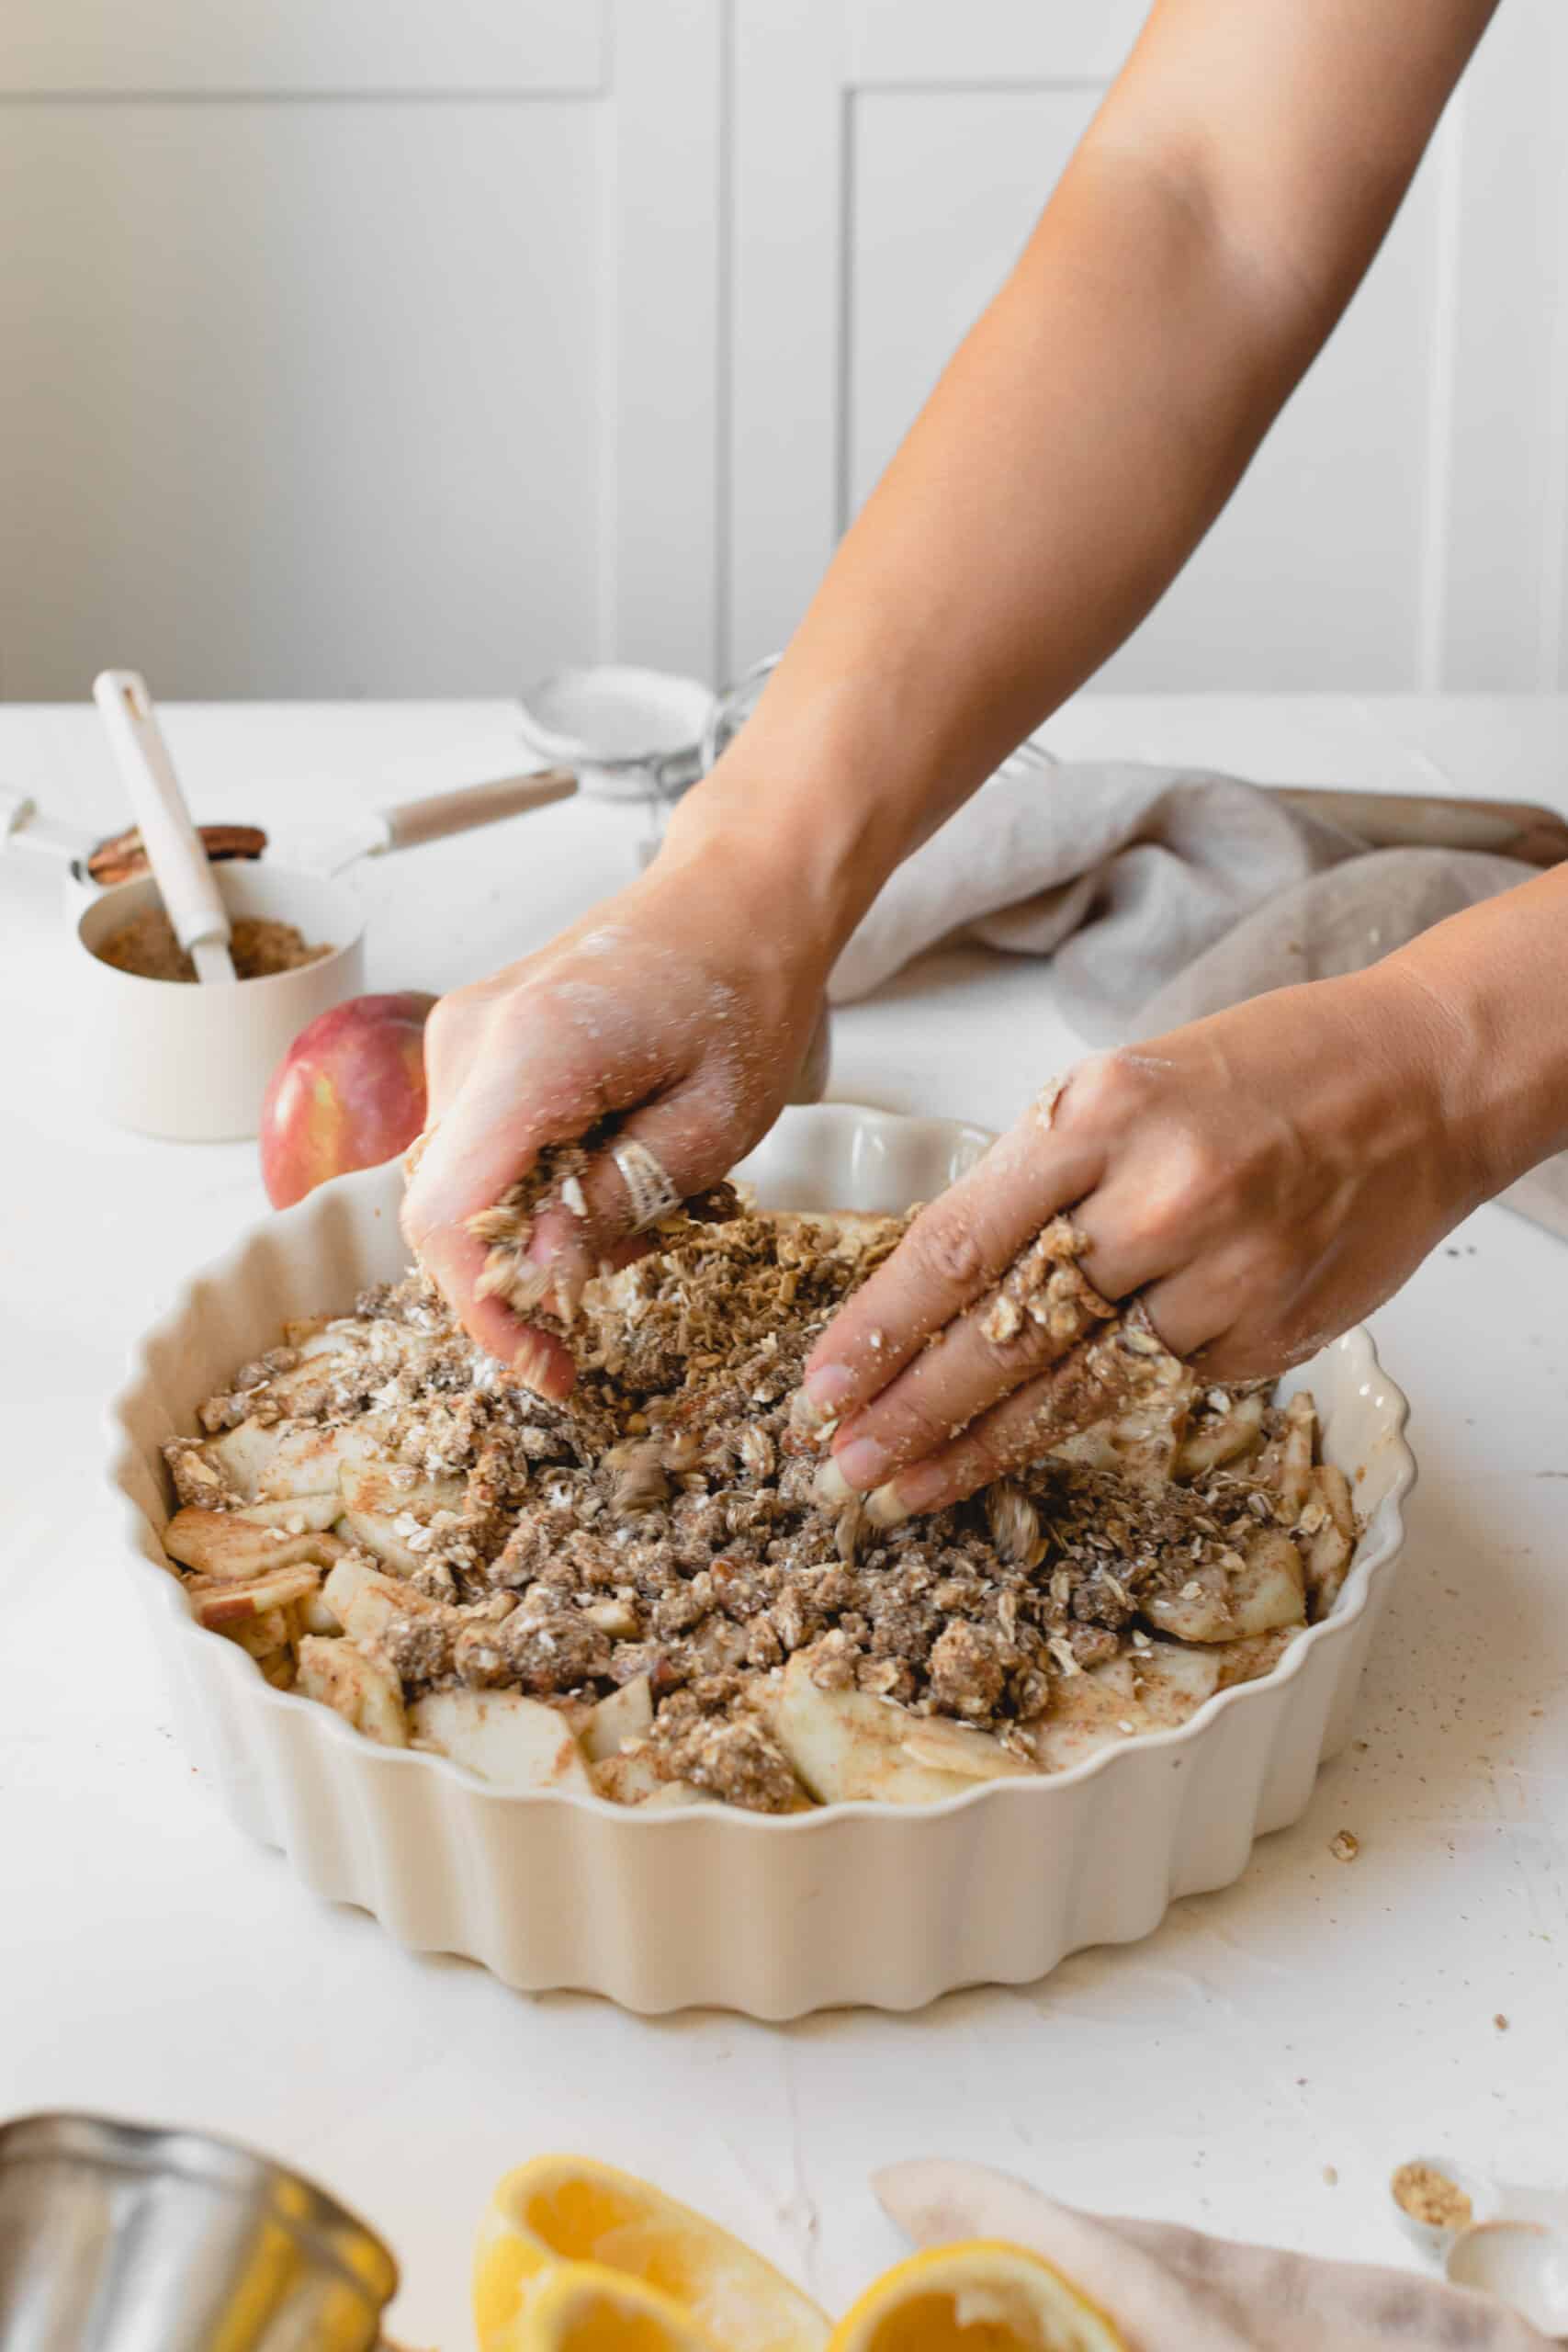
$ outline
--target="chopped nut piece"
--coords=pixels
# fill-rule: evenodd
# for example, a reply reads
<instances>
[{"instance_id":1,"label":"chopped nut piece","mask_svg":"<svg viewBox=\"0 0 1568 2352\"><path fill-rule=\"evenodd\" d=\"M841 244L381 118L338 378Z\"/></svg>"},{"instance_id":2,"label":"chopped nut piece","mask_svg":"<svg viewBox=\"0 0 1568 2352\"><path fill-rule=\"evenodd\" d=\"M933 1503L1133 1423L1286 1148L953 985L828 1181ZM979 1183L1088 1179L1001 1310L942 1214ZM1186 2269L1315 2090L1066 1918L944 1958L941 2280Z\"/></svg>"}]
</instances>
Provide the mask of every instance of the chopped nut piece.
<instances>
[{"instance_id":1,"label":"chopped nut piece","mask_svg":"<svg viewBox=\"0 0 1568 2352\"><path fill-rule=\"evenodd\" d=\"M151 869L140 829L133 827L98 842L85 861L90 876L104 888L146 875ZM264 830L252 825L209 823L197 829L209 863L239 858L254 859L263 856L268 839Z\"/></svg>"}]
</instances>

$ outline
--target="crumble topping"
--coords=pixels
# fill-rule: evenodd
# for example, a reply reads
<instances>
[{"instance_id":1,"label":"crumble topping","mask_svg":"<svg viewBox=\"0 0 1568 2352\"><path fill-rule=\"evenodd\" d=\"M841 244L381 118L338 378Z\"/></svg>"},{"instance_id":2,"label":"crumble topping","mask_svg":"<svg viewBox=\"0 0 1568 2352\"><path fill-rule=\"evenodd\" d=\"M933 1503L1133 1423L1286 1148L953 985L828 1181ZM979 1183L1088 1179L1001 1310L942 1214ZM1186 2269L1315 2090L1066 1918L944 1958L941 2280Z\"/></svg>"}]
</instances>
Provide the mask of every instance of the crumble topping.
<instances>
[{"instance_id":1,"label":"crumble topping","mask_svg":"<svg viewBox=\"0 0 1568 2352\"><path fill-rule=\"evenodd\" d=\"M725 1193L662 1221L651 1256L589 1283L574 1308L578 1388L560 1405L516 1385L456 1327L436 1288L419 1272L361 1296L353 1317L295 1327L200 1409L205 1439L174 1439L166 1450L181 1504L164 1542L201 1585L287 1568L315 1582L266 1587L262 1617L221 1616L276 1681L299 1680L370 1734L458 1751L449 1725L485 1700L552 1708L587 1745L591 1786L625 1803L693 1792L776 1814L846 1792L807 1736L822 1720L895 1750L892 1767L932 1794L999 1771L1055 1770L1103 1741L1181 1718L1219 1687L1268 1670L1309 1614L1331 1607L1355 1540L1344 1478L1314 1461L1311 1399L1273 1407L1261 1389L1202 1392L1134 1308L1118 1314L1077 1269L1080 1238L1058 1219L1008 1269L982 1316L1039 1322L1068 1352L1047 1377L1040 1460L962 1505L882 1531L859 1502L825 1511L813 1497L820 1441L793 1423L790 1408L810 1346L841 1302L898 1244L907 1218L733 1214ZM568 1147L488 1216L484 1234L514 1269L538 1202L581 1173ZM356 1648L371 1673L346 1672L333 1650Z\"/></svg>"},{"instance_id":2,"label":"crumble topping","mask_svg":"<svg viewBox=\"0 0 1568 2352\"><path fill-rule=\"evenodd\" d=\"M517 1314L534 1316L549 1303L545 1320L573 1321L579 1300L570 1288L563 1296L559 1269L531 1266L526 1255L540 1209L557 1202L577 1219L588 1216L588 1206L582 1182L596 1150L610 1140L612 1126L607 1120L580 1138L544 1147L527 1173L491 1206L468 1218L468 1232L490 1247L477 1288L479 1296L497 1295ZM682 1204L687 1218L712 1222L734 1216L739 1204L732 1186L722 1182Z\"/></svg>"},{"instance_id":3,"label":"crumble topping","mask_svg":"<svg viewBox=\"0 0 1568 2352\"><path fill-rule=\"evenodd\" d=\"M1449 2231L1468 2229L1473 2219L1473 2201L1465 2190L1433 2165L1415 2160L1400 2166L1392 2177L1391 2188L1397 2204L1416 2220L1427 2225Z\"/></svg>"}]
</instances>

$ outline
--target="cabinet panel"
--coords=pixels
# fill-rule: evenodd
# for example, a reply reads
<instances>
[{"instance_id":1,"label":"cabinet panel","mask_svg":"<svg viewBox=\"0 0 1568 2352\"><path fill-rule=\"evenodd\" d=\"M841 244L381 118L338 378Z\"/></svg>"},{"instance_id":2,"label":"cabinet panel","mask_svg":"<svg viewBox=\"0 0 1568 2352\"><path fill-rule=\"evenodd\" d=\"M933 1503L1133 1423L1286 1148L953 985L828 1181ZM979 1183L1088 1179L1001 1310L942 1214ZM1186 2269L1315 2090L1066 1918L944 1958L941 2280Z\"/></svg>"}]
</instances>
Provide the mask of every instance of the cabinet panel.
<instances>
[{"instance_id":1,"label":"cabinet panel","mask_svg":"<svg viewBox=\"0 0 1568 2352\"><path fill-rule=\"evenodd\" d=\"M1465 85L1460 106L1446 315L1451 374L1445 420L1448 458L1431 613L1430 677L1456 689L1495 691L1565 685L1563 571L1568 555L1568 142L1561 136L1568 76L1568 17L1557 0L1510 0L1498 12Z\"/></svg>"},{"instance_id":2,"label":"cabinet panel","mask_svg":"<svg viewBox=\"0 0 1568 2352\"><path fill-rule=\"evenodd\" d=\"M203 7L193 0L9 0L0 22L0 692L71 693L107 658L143 659L165 692L496 691L556 660L619 657L728 673L787 637L851 517L958 339L1001 279L1144 16L1135 0L571 0ZM1568 32L1560 0L1507 0L1367 288L1184 578L1105 674L1121 687L1505 687L1568 683L1568 153L1557 132Z\"/></svg>"},{"instance_id":3,"label":"cabinet panel","mask_svg":"<svg viewBox=\"0 0 1568 2352\"><path fill-rule=\"evenodd\" d=\"M603 81L606 46L603 0L536 0L499 7L491 0L9 0L0 15L0 92L194 95L488 91L592 93Z\"/></svg>"},{"instance_id":4,"label":"cabinet panel","mask_svg":"<svg viewBox=\"0 0 1568 2352\"><path fill-rule=\"evenodd\" d=\"M574 104L75 107L42 103L9 111L0 165L0 677L12 695L79 695L106 662L136 663L165 695L489 693L596 645L604 330L594 290L604 272L597 110Z\"/></svg>"},{"instance_id":5,"label":"cabinet panel","mask_svg":"<svg viewBox=\"0 0 1568 2352\"><path fill-rule=\"evenodd\" d=\"M1118 70L1148 13L1148 0L967 0L959 7L950 0L847 0L849 78L858 86L964 85L1110 79Z\"/></svg>"}]
</instances>

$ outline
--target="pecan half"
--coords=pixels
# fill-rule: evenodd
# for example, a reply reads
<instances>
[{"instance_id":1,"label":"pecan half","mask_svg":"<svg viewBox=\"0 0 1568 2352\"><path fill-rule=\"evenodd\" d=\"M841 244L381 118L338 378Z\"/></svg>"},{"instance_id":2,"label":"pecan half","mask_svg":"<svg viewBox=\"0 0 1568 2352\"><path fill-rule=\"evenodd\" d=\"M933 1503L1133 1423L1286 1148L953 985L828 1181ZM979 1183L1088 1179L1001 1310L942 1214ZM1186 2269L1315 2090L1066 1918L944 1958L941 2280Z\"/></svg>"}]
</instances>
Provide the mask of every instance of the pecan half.
<instances>
[{"instance_id":1,"label":"pecan half","mask_svg":"<svg viewBox=\"0 0 1568 2352\"><path fill-rule=\"evenodd\" d=\"M142 876L151 870L140 831L134 827L99 842L85 860L87 871L94 880L106 887ZM239 824L207 824L197 829L210 862L239 858L253 859L261 857L267 844L267 834L259 827Z\"/></svg>"}]
</instances>

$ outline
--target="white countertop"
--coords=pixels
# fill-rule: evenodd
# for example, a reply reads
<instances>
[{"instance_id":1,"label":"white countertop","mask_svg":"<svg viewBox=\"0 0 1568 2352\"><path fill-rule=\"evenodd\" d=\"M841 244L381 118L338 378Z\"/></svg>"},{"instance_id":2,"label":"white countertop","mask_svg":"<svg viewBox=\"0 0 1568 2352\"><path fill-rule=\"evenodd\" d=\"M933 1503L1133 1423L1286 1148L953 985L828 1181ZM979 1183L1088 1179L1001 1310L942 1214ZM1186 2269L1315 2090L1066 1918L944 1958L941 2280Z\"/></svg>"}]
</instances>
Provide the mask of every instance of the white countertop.
<instances>
[{"instance_id":1,"label":"white countertop","mask_svg":"<svg viewBox=\"0 0 1568 2352\"><path fill-rule=\"evenodd\" d=\"M1325 1772L1305 1820L1263 1844L1235 1888L1180 1903L1144 1945L1078 1955L1036 1988L959 1994L916 2017L839 2013L777 2029L712 2014L647 2023L585 1996L517 1996L469 1963L407 1956L367 1917L322 1905L231 1828L171 1739L139 1614L118 1577L96 1418L130 1340L189 1270L265 1209L252 1146L164 1146L107 1129L73 1085L57 877L20 854L0 864L0 1194L6 1361L0 1505L0 2111L70 2104L212 2127L257 2143L319 2177L381 2228L405 2267L393 2331L412 2344L465 2352L468 2245L492 2180L532 2152L572 2146L646 2173L754 2241L836 2310L898 2248L864 2184L873 2165L903 2154L963 2154L1010 2166L1071 2200L1349 2256L1401 2261L1382 2185L1406 2154L1445 2151L1521 2181L1562 2179L1568 2044L1568 1247L1496 1208L1479 1213L1375 1320L1380 1351L1411 1397L1421 1472L1406 1562L1367 1677L1356 1747ZM1441 789L1568 803L1568 700L1088 698L1047 730L1058 752L1201 762L1268 780ZM633 870L637 812L581 800L370 869L369 986L447 987L530 946ZM1040 965L949 952L837 1017L833 1096L1001 1124L1075 1050ZM505 705L176 707L165 722L197 814L273 820L288 808L347 805L387 763L505 728ZM0 780L36 791L50 814L106 831L124 820L90 711L0 706ZM1350 1866L1327 1852L1341 1826L1362 1844Z\"/></svg>"}]
</instances>

